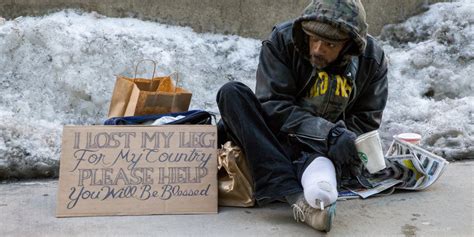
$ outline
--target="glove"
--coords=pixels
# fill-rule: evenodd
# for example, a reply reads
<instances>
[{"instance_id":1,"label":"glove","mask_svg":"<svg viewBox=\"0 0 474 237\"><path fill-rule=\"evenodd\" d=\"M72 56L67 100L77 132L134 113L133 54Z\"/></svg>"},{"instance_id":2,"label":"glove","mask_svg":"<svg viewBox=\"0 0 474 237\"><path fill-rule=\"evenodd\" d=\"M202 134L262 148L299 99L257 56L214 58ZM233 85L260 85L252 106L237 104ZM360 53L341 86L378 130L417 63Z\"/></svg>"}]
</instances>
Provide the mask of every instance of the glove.
<instances>
[{"instance_id":1,"label":"glove","mask_svg":"<svg viewBox=\"0 0 474 237\"><path fill-rule=\"evenodd\" d=\"M348 168L350 171L351 175L356 176L360 175L360 172L362 167L362 163L359 157L355 144L356 134L346 129L343 123L339 121L335 127L330 130L328 137L328 156L333 162L336 167L341 167Z\"/></svg>"}]
</instances>

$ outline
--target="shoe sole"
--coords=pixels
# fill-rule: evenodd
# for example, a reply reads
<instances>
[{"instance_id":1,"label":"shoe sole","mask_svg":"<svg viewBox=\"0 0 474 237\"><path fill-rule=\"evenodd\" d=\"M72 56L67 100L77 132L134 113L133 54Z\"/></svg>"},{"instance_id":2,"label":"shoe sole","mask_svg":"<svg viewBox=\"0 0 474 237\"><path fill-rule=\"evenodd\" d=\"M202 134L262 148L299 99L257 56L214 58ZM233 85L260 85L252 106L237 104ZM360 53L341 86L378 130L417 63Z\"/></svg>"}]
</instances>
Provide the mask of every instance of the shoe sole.
<instances>
[{"instance_id":1,"label":"shoe sole","mask_svg":"<svg viewBox=\"0 0 474 237\"><path fill-rule=\"evenodd\" d=\"M332 224L333 221L336 213L336 203L334 203L334 204L330 206L328 212L328 216L326 224L326 228L325 231L328 232L331 230Z\"/></svg>"}]
</instances>

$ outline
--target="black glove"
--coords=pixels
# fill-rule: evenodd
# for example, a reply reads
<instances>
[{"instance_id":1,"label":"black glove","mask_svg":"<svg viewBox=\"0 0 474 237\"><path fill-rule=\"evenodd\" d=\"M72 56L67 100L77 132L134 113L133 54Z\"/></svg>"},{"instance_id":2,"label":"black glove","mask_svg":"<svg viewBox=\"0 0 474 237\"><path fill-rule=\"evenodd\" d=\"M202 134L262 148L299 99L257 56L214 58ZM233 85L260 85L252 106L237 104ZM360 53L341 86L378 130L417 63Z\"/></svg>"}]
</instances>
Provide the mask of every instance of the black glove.
<instances>
[{"instance_id":1,"label":"black glove","mask_svg":"<svg viewBox=\"0 0 474 237\"><path fill-rule=\"evenodd\" d=\"M360 175L360 172L362 167L362 163L359 157L355 144L356 134L346 129L343 123L339 122L335 127L330 130L328 137L328 156L333 162L336 167L345 168L350 170L351 175L356 176Z\"/></svg>"}]
</instances>

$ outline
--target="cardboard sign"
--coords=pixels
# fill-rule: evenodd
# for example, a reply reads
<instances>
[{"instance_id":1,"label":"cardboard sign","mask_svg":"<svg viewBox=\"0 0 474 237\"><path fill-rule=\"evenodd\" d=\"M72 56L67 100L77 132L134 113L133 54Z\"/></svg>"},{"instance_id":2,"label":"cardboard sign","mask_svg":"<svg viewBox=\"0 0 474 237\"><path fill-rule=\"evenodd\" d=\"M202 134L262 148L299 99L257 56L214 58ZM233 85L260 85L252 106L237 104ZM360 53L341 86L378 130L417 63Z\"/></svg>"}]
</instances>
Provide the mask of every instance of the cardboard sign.
<instances>
[{"instance_id":1,"label":"cardboard sign","mask_svg":"<svg viewBox=\"0 0 474 237\"><path fill-rule=\"evenodd\" d=\"M215 126L207 125L169 125L165 126L64 126L60 170L57 209L57 217L76 216L119 215L178 214L217 213L217 131Z\"/></svg>"}]
</instances>

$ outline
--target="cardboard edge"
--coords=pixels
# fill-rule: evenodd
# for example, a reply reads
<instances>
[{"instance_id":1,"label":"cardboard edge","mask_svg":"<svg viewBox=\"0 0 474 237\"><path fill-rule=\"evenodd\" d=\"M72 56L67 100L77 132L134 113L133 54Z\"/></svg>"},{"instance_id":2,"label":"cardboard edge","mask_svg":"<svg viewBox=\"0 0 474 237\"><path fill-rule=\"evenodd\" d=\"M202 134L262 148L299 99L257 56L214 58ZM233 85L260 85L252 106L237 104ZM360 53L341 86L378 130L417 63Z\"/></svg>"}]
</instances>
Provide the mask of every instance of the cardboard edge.
<instances>
[{"instance_id":1,"label":"cardboard edge","mask_svg":"<svg viewBox=\"0 0 474 237\"><path fill-rule=\"evenodd\" d=\"M202 212L181 212L159 213L113 213L115 214L107 213L79 213L68 215L63 215L56 213L55 217L58 218L79 217L104 217L125 216L151 216L172 215L209 215L218 214L218 208L216 208L217 210L216 211Z\"/></svg>"}]
</instances>

